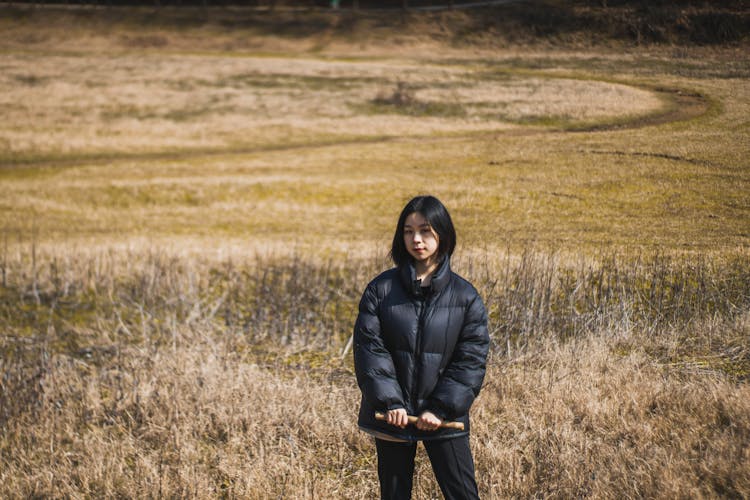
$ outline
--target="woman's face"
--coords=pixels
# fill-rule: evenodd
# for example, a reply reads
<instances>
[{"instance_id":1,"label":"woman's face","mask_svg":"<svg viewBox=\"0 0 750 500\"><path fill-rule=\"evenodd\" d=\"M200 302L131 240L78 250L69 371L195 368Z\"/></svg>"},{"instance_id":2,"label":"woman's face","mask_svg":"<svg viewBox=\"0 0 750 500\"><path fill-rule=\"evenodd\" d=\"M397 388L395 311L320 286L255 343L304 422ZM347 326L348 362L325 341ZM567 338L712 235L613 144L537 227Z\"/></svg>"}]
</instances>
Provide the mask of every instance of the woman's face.
<instances>
[{"instance_id":1,"label":"woman's face","mask_svg":"<svg viewBox=\"0 0 750 500\"><path fill-rule=\"evenodd\" d=\"M416 262L429 265L435 262L438 256L439 239L438 235L420 212L414 212L405 218L404 229L404 243L409 254L414 258Z\"/></svg>"}]
</instances>

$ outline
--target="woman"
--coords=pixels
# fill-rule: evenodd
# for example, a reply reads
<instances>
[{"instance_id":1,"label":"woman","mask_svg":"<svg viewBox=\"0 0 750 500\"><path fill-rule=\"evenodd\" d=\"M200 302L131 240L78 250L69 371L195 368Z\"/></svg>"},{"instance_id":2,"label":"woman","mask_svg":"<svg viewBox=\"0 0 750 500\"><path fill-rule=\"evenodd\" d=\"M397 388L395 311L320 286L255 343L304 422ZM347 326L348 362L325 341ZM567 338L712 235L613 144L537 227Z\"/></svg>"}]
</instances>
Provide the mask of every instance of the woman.
<instances>
[{"instance_id":1,"label":"woman","mask_svg":"<svg viewBox=\"0 0 750 500\"><path fill-rule=\"evenodd\" d=\"M475 288L468 282L450 270L450 260L456 241L455 231L448 211L439 200L431 196L420 196L411 200L401 212L393 239L391 255L396 267L382 273L369 283L362 297L354 330L354 358L356 375L362 398L358 422L361 429L375 437L378 460L378 473L382 499L407 499L411 497L413 471L417 442L422 441L430 459L436 478L445 498L452 499L478 498L473 461L469 445L469 408L479 392L483 381L489 344L485 307ZM440 427L447 420L463 422L464 430ZM419 417L414 425L408 423L408 414ZM375 412L385 413L385 421L376 419Z\"/></svg>"}]
</instances>

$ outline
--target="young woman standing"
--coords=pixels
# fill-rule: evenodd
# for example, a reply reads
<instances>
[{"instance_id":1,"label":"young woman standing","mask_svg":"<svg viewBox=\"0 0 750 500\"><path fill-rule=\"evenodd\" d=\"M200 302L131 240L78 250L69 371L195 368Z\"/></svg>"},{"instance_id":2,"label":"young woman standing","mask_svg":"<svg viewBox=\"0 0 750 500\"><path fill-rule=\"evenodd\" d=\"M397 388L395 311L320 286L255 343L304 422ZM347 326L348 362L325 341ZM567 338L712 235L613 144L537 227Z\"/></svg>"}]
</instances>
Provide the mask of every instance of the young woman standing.
<instances>
[{"instance_id":1,"label":"young woman standing","mask_svg":"<svg viewBox=\"0 0 750 500\"><path fill-rule=\"evenodd\" d=\"M423 442L442 493L448 499L467 499L478 498L473 461L469 444L469 409L480 390L484 377L489 344L486 309L476 290L470 283L451 271L450 259L456 244L455 230L448 211L439 200L431 196L420 196L411 200L400 214L392 244L391 255L396 267L382 273L369 283L363 294L354 330L354 359L357 381L362 394L358 423L361 429L375 437L378 460L378 472L382 499L410 499L417 442ZM463 430L440 427L447 420L463 422ZM407 415L418 416L415 424L409 424ZM385 420L376 419L375 412L384 413Z\"/></svg>"}]
</instances>

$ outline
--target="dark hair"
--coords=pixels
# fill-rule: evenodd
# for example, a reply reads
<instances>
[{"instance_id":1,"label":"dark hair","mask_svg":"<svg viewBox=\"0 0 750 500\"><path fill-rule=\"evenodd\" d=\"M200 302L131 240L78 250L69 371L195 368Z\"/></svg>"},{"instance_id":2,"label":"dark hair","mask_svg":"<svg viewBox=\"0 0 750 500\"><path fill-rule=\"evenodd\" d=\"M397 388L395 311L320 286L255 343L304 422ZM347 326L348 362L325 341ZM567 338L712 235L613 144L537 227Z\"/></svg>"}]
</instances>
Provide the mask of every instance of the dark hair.
<instances>
[{"instance_id":1,"label":"dark hair","mask_svg":"<svg viewBox=\"0 0 750 500\"><path fill-rule=\"evenodd\" d=\"M390 255L395 264L399 266L407 264L412 258L406 248L404 241L404 226L407 217L413 213L418 212L424 217L438 236L438 256L452 255L456 244L456 233L450 216L446 208L436 197L428 196L417 196L408 202L400 214L393 239Z\"/></svg>"}]
</instances>

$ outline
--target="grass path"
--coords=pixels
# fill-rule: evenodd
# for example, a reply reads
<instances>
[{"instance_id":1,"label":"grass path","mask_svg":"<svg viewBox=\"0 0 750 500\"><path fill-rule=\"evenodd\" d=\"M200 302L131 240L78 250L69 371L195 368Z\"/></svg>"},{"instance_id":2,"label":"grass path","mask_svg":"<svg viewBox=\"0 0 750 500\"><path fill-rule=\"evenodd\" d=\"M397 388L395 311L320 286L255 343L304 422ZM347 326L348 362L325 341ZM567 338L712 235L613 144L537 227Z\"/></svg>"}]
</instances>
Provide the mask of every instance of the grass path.
<instances>
[{"instance_id":1,"label":"grass path","mask_svg":"<svg viewBox=\"0 0 750 500\"><path fill-rule=\"evenodd\" d=\"M499 134L519 137L539 134L548 130L574 132L600 132L647 127L691 120L705 114L710 108L710 102L703 95L672 88L641 86L642 90L654 92L664 104L663 108L643 115L586 123L574 123L548 127L540 124L500 131L446 132L439 136L429 135L389 135L342 138L317 138L301 143L283 143L244 147L240 146L208 148L196 148L184 147L174 150L140 152L84 153L39 155L29 154L12 155L0 162L0 169L48 167L84 166L105 163L110 166L117 162L174 161L232 155L242 156L274 151L305 150L363 144L398 142L432 142L436 140L467 139ZM691 161L683 158L665 156L671 159Z\"/></svg>"}]
</instances>

